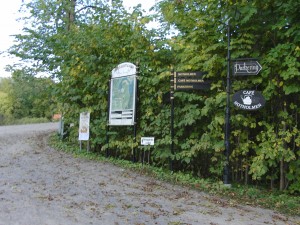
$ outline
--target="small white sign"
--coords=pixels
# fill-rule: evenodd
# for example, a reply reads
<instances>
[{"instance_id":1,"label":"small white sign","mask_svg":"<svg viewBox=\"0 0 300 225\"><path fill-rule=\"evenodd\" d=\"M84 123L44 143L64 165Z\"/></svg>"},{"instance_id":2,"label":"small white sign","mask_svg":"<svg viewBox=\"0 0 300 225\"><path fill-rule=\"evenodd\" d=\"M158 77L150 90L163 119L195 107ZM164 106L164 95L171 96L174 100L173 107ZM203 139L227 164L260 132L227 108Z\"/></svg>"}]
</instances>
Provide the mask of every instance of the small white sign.
<instances>
[{"instance_id":1,"label":"small white sign","mask_svg":"<svg viewBox=\"0 0 300 225\"><path fill-rule=\"evenodd\" d=\"M154 145L154 137L141 137L141 145Z\"/></svg>"},{"instance_id":2,"label":"small white sign","mask_svg":"<svg viewBox=\"0 0 300 225\"><path fill-rule=\"evenodd\" d=\"M84 113L80 113L79 131L79 140L87 140L85 141L89 140L89 129L90 117L90 113L88 112L82 112Z\"/></svg>"},{"instance_id":3,"label":"small white sign","mask_svg":"<svg viewBox=\"0 0 300 225\"><path fill-rule=\"evenodd\" d=\"M256 61L250 60L252 61L238 61L234 62L234 66L233 75L256 75L261 71L262 67L257 61Z\"/></svg>"}]
</instances>

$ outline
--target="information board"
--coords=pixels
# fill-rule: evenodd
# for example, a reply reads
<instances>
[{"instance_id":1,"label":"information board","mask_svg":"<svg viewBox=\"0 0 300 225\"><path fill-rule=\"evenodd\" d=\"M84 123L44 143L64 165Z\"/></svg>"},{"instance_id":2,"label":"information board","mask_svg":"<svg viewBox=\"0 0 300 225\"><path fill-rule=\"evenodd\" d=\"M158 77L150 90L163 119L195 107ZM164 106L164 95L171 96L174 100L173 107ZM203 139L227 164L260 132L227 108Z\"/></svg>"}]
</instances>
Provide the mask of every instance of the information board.
<instances>
[{"instance_id":1,"label":"information board","mask_svg":"<svg viewBox=\"0 0 300 225\"><path fill-rule=\"evenodd\" d=\"M136 90L136 65L129 63L122 63L112 71L112 77L110 85L110 100L109 121L109 125L121 126L126 125L134 125L135 117Z\"/></svg>"}]
</instances>

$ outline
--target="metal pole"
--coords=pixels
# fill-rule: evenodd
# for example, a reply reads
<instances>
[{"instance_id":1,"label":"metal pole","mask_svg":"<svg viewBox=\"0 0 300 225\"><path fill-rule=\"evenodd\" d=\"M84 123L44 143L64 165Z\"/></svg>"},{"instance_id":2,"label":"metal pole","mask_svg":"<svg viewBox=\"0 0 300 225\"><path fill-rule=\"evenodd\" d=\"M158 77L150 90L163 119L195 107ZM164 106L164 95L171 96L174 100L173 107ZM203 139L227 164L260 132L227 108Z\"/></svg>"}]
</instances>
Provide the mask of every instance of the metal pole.
<instances>
[{"instance_id":1,"label":"metal pole","mask_svg":"<svg viewBox=\"0 0 300 225\"><path fill-rule=\"evenodd\" d=\"M228 42L227 47L227 84L226 88L227 98L226 106L225 125L225 150L226 162L224 170L224 184L226 185L230 185L230 180L229 175L230 177L229 165L230 145L230 84L231 86L230 77L230 62L231 58L230 51L230 21L228 18L227 29Z\"/></svg>"},{"instance_id":2,"label":"metal pole","mask_svg":"<svg viewBox=\"0 0 300 225\"><path fill-rule=\"evenodd\" d=\"M132 162L135 163L136 161L136 149L134 146L133 151ZM136 130L137 130L136 126L136 122L135 121L134 128L134 145L136 142L136 137L137 133Z\"/></svg>"},{"instance_id":3,"label":"metal pole","mask_svg":"<svg viewBox=\"0 0 300 225\"><path fill-rule=\"evenodd\" d=\"M135 104L135 108L134 125L134 144L136 143L137 129L137 121L138 105L139 91L138 87L139 81L138 83L139 69L139 62L136 63L137 70L136 87L136 93ZM134 147L133 150L133 157L132 161L135 162L136 162L136 147Z\"/></svg>"},{"instance_id":4,"label":"metal pole","mask_svg":"<svg viewBox=\"0 0 300 225\"><path fill-rule=\"evenodd\" d=\"M109 121L110 105L110 86L111 82L109 79L108 84L108 101L107 99L108 105L108 109L107 120L106 135L106 145L107 143L106 155L107 159L110 155L109 154Z\"/></svg>"},{"instance_id":5,"label":"metal pole","mask_svg":"<svg viewBox=\"0 0 300 225\"><path fill-rule=\"evenodd\" d=\"M171 88L170 93L171 111L171 125L170 123L171 141L170 148L171 156L169 160L169 166L171 171L173 171L173 161L171 157L174 155L174 89L175 89L174 85L175 73L173 69L172 69L170 82Z\"/></svg>"}]
</instances>

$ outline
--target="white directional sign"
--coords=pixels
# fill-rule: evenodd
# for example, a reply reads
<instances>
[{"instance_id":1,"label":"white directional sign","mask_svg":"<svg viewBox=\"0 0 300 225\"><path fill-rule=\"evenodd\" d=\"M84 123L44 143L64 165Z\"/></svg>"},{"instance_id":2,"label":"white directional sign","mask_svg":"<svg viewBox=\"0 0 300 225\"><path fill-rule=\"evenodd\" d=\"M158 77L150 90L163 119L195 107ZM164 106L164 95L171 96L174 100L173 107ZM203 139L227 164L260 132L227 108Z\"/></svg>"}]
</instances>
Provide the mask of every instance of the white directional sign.
<instances>
[{"instance_id":1,"label":"white directional sign","mask_svg":"<svg viewBox=\"0 0 300 225\"><path fill-rule=\"evenodd\" d=\"M154 137L141 137L141 145L154 145Z\"/></svg>"},{"instance_id":2,"label":"white directional sign","mask_svg":"<svg viewBox=\"0 0 300 225\"><path fill-rule=\"evenodd\" d=\"M233 67L233 75L244 75L242 76L249 75L256 75L261 71L262 67L257 61L251 60L249 61L235 61Z\"/></svg>"}]
</instances>

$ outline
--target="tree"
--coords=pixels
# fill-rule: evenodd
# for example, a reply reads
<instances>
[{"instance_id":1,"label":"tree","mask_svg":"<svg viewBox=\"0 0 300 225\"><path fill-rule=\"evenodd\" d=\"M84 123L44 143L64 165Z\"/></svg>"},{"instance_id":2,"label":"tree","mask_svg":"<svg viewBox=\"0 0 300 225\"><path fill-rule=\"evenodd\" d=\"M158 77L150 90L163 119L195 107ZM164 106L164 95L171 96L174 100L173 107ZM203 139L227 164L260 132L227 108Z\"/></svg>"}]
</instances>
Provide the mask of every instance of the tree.
<instances>
[{"instance_id":1,"label":"tree","mask_svg":"<svg viewBox=\"0 0 300 225\"><path fill-rule=\"evenodd\" d=\"M108 82L113 68L122 62L131 62L139 64L140 73L139 80L138 138L144 135L155 135L157 144L152 155L152 161L157 165L165 167L170 157L175 161L175 170L190 171L199 176L221 178L224 165L226 161L224 155L224 118L226 101L227 25L230 19L231 54L233 59L246 58L257 58L264 68L258 76L232 78L231 94L242 89L261 90L267 101L265 108L257 112L241 111L231 106L231 151L230 164L234 182L270 182L271 186L277 186L282 190L288 188L292 191L300 191L300 182L297 167L299 163L299 97L299 24L299 3L290 0L285 3L279 0L271 1L221 1L217 0L205 1L176 1L162 0L155 7L160 14L161 30L148 30L145 25L154 18L144 15L139 5L129 14L123 7L120 1L114 1L111 7L96 1L47 1L35 0L26 6L31 14L30 26L24 29L25 34L15 36L18 44L11 48L11 53L28 60L35 60L34 68L37 72L46 71L58 80L54 92L55 97L64 107L65 123L76 123L70 130L70 140L77 140L77 126L78 116L81 111L91 111L91 142L93 150L104 152L109 147L106 143ZM170 107L164 98L170 89L170 72L172 64L176 71L203 71L208 73L204 78L212 82L210 91L175 92L175 155L171 154L169 149L170 137ZM116 154L124 158L130 158L132 147L138 147L138 143L132 139L130 126L116 129L111 127L109 148L118 150ZM176 33L171 36L171 29L176 29Z\"/></svg>"},{"instance_id":2,"label":"tree","mask_svg":"<svg viewBox=\"0 0 300 225\"><path fill-rule=\"evenodd\" d=\"M11 113L13 105L10 99L9 92L10 94L11 86L12 86L11 79L7 78L1 78L0 81L0 124L3 124L7 118L11 117Z\"/></svg>"},{"instance_id":3,"label":"tree","mask_svg":"<svg viewBox=\"0 0 300 225\"><path fill-rule=\"evenodd\" d=\"M296 97L299 92L299 39L298 24L294 22L300 19L297 13L300 5L292 0L285 3L278 1L188 1L178 1L161 1L160 7L163 13L163 19L178 29L179 35L174 38L171 46L177 54L177 68L183 70L203 70L208 72L208 78L213 80L212 91L208 98L203 101L204 107L201 112L213 112L207 121L211 121L210 126L203 126L208 128L219 120L220 125L224 124L221 118L224 108L224 101L225 92L224 83L226 67L226 20L230 19L231 29L231 46L232 58L258 58L263 66L263 70L259 76L243 78L244 79L235 78L232 84L232 92L242 89L260 89L267 100L266 108L256 113L241 112L232 108L232 141L231 165L236 179L241 179L251 173L253 179L270 179L274 181L280 176L280 190L286 189L291 182L298 185L299 181L295 177L294 163L299 160L299 147L297 143L299 126L296 119L299 115L299 101ZM212 130L202 129L201 142L209 138L209 143L218 143L222 138L223 129L214 125ZM224 147L212 146L212 152L219 152ZM205 150L206 146L202 146L197 152ZM245 176L238 172L245 171Z\"/></svg>"}]
</instances>

